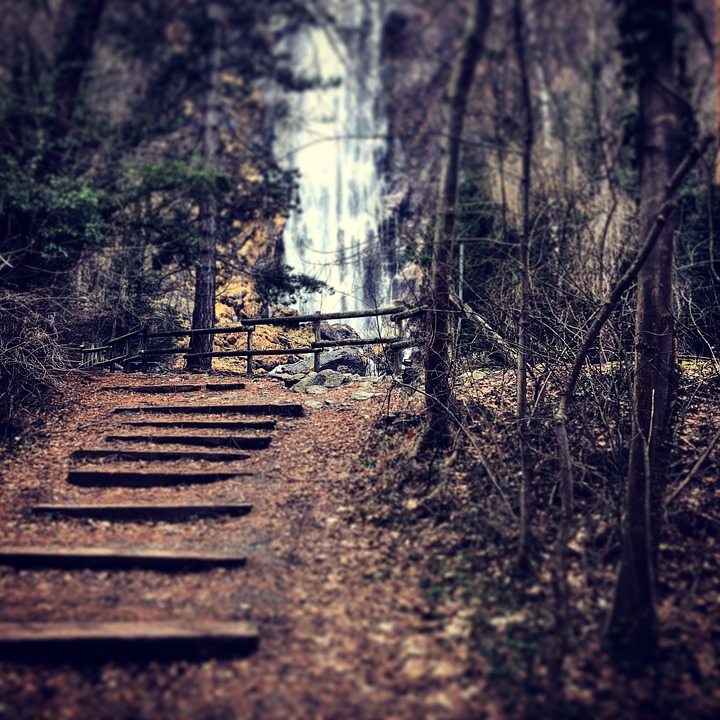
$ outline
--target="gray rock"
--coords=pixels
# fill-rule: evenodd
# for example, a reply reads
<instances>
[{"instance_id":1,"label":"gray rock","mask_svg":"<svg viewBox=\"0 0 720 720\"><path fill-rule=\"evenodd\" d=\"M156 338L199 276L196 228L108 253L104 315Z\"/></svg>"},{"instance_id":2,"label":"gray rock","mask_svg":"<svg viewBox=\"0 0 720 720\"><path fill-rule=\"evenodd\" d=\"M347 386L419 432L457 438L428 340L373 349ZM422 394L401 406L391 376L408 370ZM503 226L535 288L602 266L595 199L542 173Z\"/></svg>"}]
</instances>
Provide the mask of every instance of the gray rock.
<instances>
[{"instance_id":1,"label":"gray rock","mask_svg":"<svg viewBox=\"0 0 720 720\"><path fill-rule=\"evenodd\" d=\"M356 373L360 375L365 375L366 359L360 351L354 348L342 348L337 350L327 351L320 354L320 370L329 369L338 370L338 366L343 366L343 372Z\"/></svg>"},{"instance_id":2,"label":"gray rock","mask_svg":"<svg viewBox=\"0 0 720 720\"><path fill-rule=\"evenodd\" d=\"M346 380L346 374L330 369L320 370L319 375L324 378L324 386L327 388L336 388L341 386Z\"/></svg>"},{"instance_id":3,"label":"gray rock","mask_svg":"<svg viewBox=\"0 0 720 720\"><path fill-rule=\"evenodd\" d=\"M333 329L340 337L340 339L345 339L360 338L360 336L356 330L349 325L345 324L334 324Z\"/></svg>"},{"instance_id":4,"label":"gray rock","mask_svg":"<svg viewBox=\"0 0 720 720\"><path fill-rule=\"evenodd\" d=\"M269 373L269 375L279 376L280 375L287 375L304 374L312 368L313 364L312 356L308 356L294 363L279 365L272 369Z\"/></svg>"},{"instance_id":5,"label":"gray rock","mask_svg":"<svg viewBox=\"0 0 720 720\"><path fill-rule=\"evenodd\" d=\"M319 330L320 328L320 338L323 340L328 340L335 341L341 339L339 335L335 332L333 328L328 321L324 320L320 322Z\"/></svg>"},{"instance_id":6,"label":"gray rock","mask_svg":"<svg viewBox=\"0 0 720 720\"><path fill-rule=\"evenodd\" d=\"M304 390L308 394L318 395L321 394L325 394L329 392L327 388L321 385L311 385Z\"/></svg>"},{"instance_id":7,"label":"gray rock","mask_svg":"<svg viewBox=\"0 0 720 720\"><path fill-rule=\"evenodd\" d=\"M372 398L376 396L376 394L365 390L357 390L351 396L353 400L358 400L363 401Z\"/></svg>"},{"instance_id":8,"label":"gray rock","mask_svg":"<svg viewBox=\"0 0 720 720\"><path fill-rule=\"evenodd\" d=\"M324 378L317 373L313 372L310 372L299 381L300 382L295 383L292 389L296 392L301 392L314 385L324 385Z\"/></svg>"},{"instance_id":9,"label":"gray rock","mask_svg":"<svg viewBox=\"0 0 720 720\"><path fill-rule=\"evenodd\" d=\"M325 405L325 403L321 401L313 400L306 400L304 403L305 406L315 409L322 409Z\"/></svg>"}]
</instances>

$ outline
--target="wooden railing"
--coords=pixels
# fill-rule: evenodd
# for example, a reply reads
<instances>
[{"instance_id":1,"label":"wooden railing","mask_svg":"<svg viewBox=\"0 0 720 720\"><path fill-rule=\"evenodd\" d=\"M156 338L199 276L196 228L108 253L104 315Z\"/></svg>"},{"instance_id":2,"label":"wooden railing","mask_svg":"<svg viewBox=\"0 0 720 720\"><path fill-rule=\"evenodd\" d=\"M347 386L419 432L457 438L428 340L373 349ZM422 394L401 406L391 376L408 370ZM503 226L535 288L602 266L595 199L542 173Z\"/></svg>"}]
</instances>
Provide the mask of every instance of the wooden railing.
<instances>
[{"instance_id":1,"label":"wooden railing","mask_svg":"<svg viewBox=\"0 0 720 720\"><path fill-rule=\"evenodd\" d=\"M149 332L142 327L110 340L100 346L82 344L79 368L112 368L120 364L125 371L132 363L140 363L143 372L147 372L151 358L174 354L182 354L185 359L203 357L245 357L247 373L253 374L255 357L268 356L314 354L314 369L319 370L320 356L325 349L382 344L387 345L393 370L399 369L402 349L419 346L420 340L403 338L403 322L423 312L424 308L407 308L389 307L369 310L268 318L254 318L242 319L236 326L188 330L177 330L157 332ZM366 318L387 317L395 325L395 335L386 337L354 338L339 340L322 340L321 325L323 321ZM151 341L162 338L192 337L197 334L247 334L246 349L191 354L188 348L151 348ZM313 324L315 341L304 347L262 350L253 347L253 335L258 326L277 326Z\"/></svg>"}]
</instances>

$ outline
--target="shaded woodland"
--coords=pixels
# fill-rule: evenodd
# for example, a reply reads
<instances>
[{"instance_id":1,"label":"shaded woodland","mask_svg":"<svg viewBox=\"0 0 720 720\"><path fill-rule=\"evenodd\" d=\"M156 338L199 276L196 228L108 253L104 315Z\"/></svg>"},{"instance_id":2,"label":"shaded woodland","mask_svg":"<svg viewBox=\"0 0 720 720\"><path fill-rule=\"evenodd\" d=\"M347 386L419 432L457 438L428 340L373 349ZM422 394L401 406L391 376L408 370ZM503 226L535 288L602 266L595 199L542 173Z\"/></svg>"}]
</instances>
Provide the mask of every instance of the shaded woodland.
<instances>
[{"instance_id":1,"label":"shaded woodland","mask_svg":"<svg viewBox=\"0 0 720 720\"><path fill-rule=\"evenodd\" d=\"M387 404L350 482L358 519L413 546L430 622L446 628L457 617L469 618L468 631L453 641L474 659L466 679L492 685L501 717L710 718L720 713L720 588L717 403L720 275L715 237L720 221L717 127L720 8L708 0L590 0L580 3L537 0L386 0L381 45L382 90L375 107L387 120L382 236L407 260L393 283L405 305L427 310L410 332L421 341L394 377L378 353L377 366L386 371ZM302 26L319 27L343 43L338 3L291 0L256 2L212 0L6 0L0 22L0 414L8 451L42 433L42 401L72 384L77 343L105 341L142 325L153 329L200 328L288 308L298 293L316 292L322 284L283 263L283 223L299 204L296 172L275 152L278 128L290 109L282 98L323 85L319 77L298 76L283 42ZM191 351L207 353L212 337L197 335ZM209 371L210 357L187 368Z\"/></svg>"}]
</instances>

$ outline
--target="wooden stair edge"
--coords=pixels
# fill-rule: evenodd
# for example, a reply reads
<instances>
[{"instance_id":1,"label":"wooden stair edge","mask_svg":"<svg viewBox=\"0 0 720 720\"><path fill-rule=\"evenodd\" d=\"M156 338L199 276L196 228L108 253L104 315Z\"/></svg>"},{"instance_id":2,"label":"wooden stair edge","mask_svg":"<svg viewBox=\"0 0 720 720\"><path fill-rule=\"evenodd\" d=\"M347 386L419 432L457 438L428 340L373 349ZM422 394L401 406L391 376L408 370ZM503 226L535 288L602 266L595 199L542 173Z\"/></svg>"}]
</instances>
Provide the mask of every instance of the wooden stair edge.
<instances>
[{"instance_id":1,"label":"wooden stair edge","mask_svg":"<svg viewBox=\"0 0 720 720\"><path fill-rule=\"evenodd\" d=\"M133 392L151 394L155 394L191 392L199 392L203 390L205 386L198 384L167 384L163 385L124 385L104 386L100 388L103 391L110 391Z\"/></svg>"},{"instance_id":2,"label":"wooden stair edge","mask_svg":"<svg viewBox=\"0 0 720 720\"><path fill-rule=\"evenodd\" d=\"M149 427L175 429L210 429L218 430L222 429L233 430L272 430L276 428L276 420L260 420L256 421L248 420L231 421L209 420L151 420L137 421L121 420L120 425L127 427Z\"/></svg>"},{"instance_id":3,"label":"wooden stair edge","mask_svg":"<svg viewBox=\"0 0 720 720\"><path fill-rule=\"evenodd\" d=\"M272 438L268 436L233 436L211 435L191 435L133 434L127 435L112 434L104 436L105 441L109 443L121 442L158 444L189 445L203 447L227 447L241 449L264 449L268 447Z\"/></svg>"},{"instance_id":4,"label":"wooden stair edge","mask_svg":"<svg viewBox=\"0 0 720 720\"><path fill-rule=\"evenodd\" d=\"M233 383L207 383L203 384L189 383L173 383L145 385L109 385L98 388L102 391L119 392L132 392L150 394L170 394L188 392L226 392L246 389L246 383L242 382L237 382Z\"/></svg>"},{"instance_id":5,"label":"wooden stair edge","mask_svg":"<svg viewBox=\"0 0 720 720\"><path fill-rule=\"evenodd\" d=\"M30 508L32 513L38 515L64 515L72 517L89 518L109 518L117 520L127 520L142 519L168 521L207 515L212 516L218 515L241 516L249 514L253 508L251 503L195 503L182 505L178 504L145 504L135 503L113 504L38 504Z\"/></svg>"},{"instance_id":6,"label":"wooden stair edge","mask_svg":"<svg viewBox=\"0 0 720 720\"><path fill-rule=\"evenodd\" d=\"M150 660L165 659L171 661L183 659L204 659L210 656L245 657L259 648L259 632L257 626L245 621L162 621L146 622L138 621L28 622L0 622L0 655L3 659L49 663L76 663L92 659L104 659L116 662L128 659Z\"/></svg>"},{"instance_id":7,"label":"wooden stair edge","mask_svg":"<svg viewBox=\"0 0 720 720\"><path fill-rule=\"evenodd\" d=\"M288 417L300 417L304 416L305 411L302 405L295 403L284 404L262 403L261 404L223 405L214 404L202 405L188 405L172 406L156 405L121 407L115 408L112 412L116 414L133 412L194 414L219 414L228 413L258 415L275 415Z\"/></svg>"},{"instance_id":8,"label":"wooden stair edge","mask_svg":"<svg viewBox=\"0 0 720 720\"><path fill-rule=\"evenodd\" d=\"M45 568L97 568L116 569L137 568L172 571L178 569L208 569L216 567L235 567L244 566L248 560L245 556L226 554L148 549L124 549L97 547L66 548L29 546L0 546L0 565L12 566L18 569Z\"/></svg>"},{"instance_id":9,"label":"wooden stair edge","mask_svg":"<svg viewBox=\"0 0 720 720\"><path fill-rule=\"evenodd\" d=\"M171 450L139 450L101 447L99 448L83 448L75 451L70 455L70 460L81 460L100 459L118 456L122 459L127 460L169 461L186 459L191 460L200 460L228 462L246 460L252 456L242 452L224 451L190 450L175 451Z\"/></svg>"},{"instance_id":10,"label":"wooden stair edge","mask_svg":"<svg viewBox=\"0 0 720 720\"><path fill-rule=\"evenodd\" d=\"M90 468L92 469L69 469L65 481L72 485L82 487L130 487L137 488L160 487L169 487L186 484L207 484L229 480L242 477L254 477L255 473L243 471L211 472L213 471L199 472L123 471Z\"/></svg>"}]
</instances>

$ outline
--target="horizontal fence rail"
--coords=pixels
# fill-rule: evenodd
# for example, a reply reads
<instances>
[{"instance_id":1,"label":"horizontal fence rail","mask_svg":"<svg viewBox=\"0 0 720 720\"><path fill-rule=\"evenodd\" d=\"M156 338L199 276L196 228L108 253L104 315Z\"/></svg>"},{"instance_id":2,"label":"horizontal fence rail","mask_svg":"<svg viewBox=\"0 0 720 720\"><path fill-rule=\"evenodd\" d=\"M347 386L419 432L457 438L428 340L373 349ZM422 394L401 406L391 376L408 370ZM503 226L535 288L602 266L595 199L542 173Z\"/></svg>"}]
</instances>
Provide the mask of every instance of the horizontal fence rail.
<instances>
[{"instance_id":1,"label":"horizontal fence rail","mask_svg":"<svg viewBox=\"0 0 720 720\"><path fill-rule=\"evenodd\" d=\"M185 359L205 357L214 358L245 358L247 374L253 375L255 357L289 355L315 354L314 369L319 370L321 353L325 350L344 347L352 347L387 344L393 370L399 370L402 349L419 346L419 341L403 337L403 322L425 312L423 307L408 308L389 307L370 310L265 318L251 318L243 319L233 327L190 329L150 332L143 328L139 328L112 339L99 346L80 346L80 368L113 368L120 364L125 371L134 363L139 363L146 373L152 358L176 354L183 355ZM364 338L350 338L342 340L322 340L322 323L331 320L385 317L395 325L395 336ZM316 340L305 347L262 350L253 347L253 334L258 326L288 326L312 323ZM245 350L216 351L204 353L189 353L189 347L173 348L150 348L151 341L160 339L191 337L202 334L210 335L229 334L247 334L247 345Z\"/></svg>"}]
</instances>

